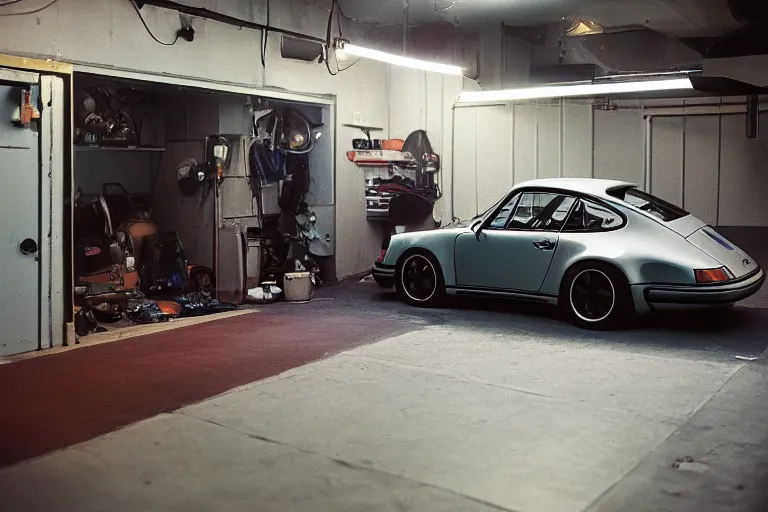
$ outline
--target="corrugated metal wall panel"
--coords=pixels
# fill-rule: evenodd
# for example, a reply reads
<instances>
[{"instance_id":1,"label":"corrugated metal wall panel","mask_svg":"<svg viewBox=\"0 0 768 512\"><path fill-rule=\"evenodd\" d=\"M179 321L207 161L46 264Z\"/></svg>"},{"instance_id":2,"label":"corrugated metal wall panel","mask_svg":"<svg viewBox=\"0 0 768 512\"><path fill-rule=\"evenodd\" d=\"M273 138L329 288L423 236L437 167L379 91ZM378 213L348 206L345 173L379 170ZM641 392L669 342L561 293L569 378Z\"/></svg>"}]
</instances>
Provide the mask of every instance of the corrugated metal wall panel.
<instances>
[{"instance_id":1,"label":"corrugated metal wall panel","mask_svg":"<svg viewBox=\"0 0 768 512\"><path fill-rule=\"evenodd\" d=\"M573 105L565 104L563 111L563 169L562 173L563 177L592 177L593 171L594 137L593 132L593 109L591 105Z\"/></svg>"},{"instance_id":2,"label":"corrugated metal wall panel","mask_svg":"<svg viewBox=\"0 0 768 512\"><path fill-rule=\"evenodd\" d=\"M477 180L476 176L477 170L477 155L478 140L477 125L478 109L470 108L460 108L455 110L454 140L453 187L454 216L463 219L470 218L477 214Z\"/></svg>"},{"instance_id":3,"label":"corrugated metal wall panel","mask_svg":"<svg viewBox=\"0 0 768 512\"><path fill-rule=\"evenodd\" d=\"M560 177L561 169L561 110L559 105L538 105L537 141L536 148L538 152L538 178L555 178Z\"/></svg>"},{"instance_id":4,"label":"corrugated metal wall panel","mask_svg":"<svg viewBox=\"0 0 768 512\"><path fill-rule=\"evenodd\" d=\"M768 115L762 114L760 118L762 131L759 139L746 139L745 134L746 119L744 115L722 116L720 186L720 205L719 224L727 226L768 226L768 151Z\"/></svg>"},{"instance_id":5,"label":"corrugated metal wall panel","mask_svg":"<svg viewBox=\"0 0 768 512\"><path fill-rule=\"evenodd\" d=\"M536 139L537 109L536 105L519 104L514 106L514 156L513 160L514 178L514 183L518 183L537 178L537 172L536 166L537 162Z\"/></svg>"},{"instance_id":6,"label":"corrugated metal wall panel","mask_svg":"<svg viewBox=\"0 0 768 512\"><path fill-rule=\"evenodd\" d=\"M683 175L684 127L685 121L683 117L660 117L653 120L652 125L652 160L651 193L674 204L682 205L683 201Z\"/></svg>"},{"instance_id":7,"label":"corrugated metal wall panel","mask_svg":"<svg viewBox=\"0 0 768 512\"><path fill-rule=\"evenodd\" d=\"M644 122L641 115L636 111L608 111L596 110L594 114L594 177L599 178L623 180L639 184L643 184L645 171L644 136Z\"/></svg>"},{"instance_id":8,"label":"corrugated metal wall panel","mask_svg":"<svg viewBox=\"0 0 768 512\"><path fill-rule=\"evenodd\" d=\"M711 225L717 225L718 198L719 144L720 116L687 116L685 124L685 161L684 188L684 208Z\"/></svg>"},{"instance_id":9,"label":"corrugated metal wall panel","mask_svg":"<svg viewBox=\"0 0 768 512\"><path fill-rule=\"evenodd\" d=\"M511 154L509 147L512 138L511 131L512 125L509 105L477 108L478 116L477 122L478 136L477 159L477 203L478 213L484 211L495 203L513 184L511 178Z\"/></svg>"}]
</instances>

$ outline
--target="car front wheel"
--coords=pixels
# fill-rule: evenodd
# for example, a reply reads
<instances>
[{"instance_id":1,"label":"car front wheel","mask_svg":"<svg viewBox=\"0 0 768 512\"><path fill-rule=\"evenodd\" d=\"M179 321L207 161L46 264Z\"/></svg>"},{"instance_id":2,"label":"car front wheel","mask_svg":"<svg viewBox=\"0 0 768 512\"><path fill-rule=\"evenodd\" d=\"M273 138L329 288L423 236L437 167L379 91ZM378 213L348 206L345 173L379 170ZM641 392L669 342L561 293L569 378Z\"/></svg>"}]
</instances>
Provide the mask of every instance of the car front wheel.
<instances>
[{"instance_id":1,"label":"car front wheel","mask_svg":"<svg viewBox=\"0 0 768 512\"><path fill-rule=\"evenodd\" d=\"M624 325L629 319L633 310L631 294L627 280L622 273L610 265L596 262L576 265L566 273L560 293L559 301L567 317L578 326L589 329L600 330L616 329Z\"/></svg>"},{"instance_id":2,"label":"car front wheel","mask_svg":"<svg viewBox=\"0 0 768 512\"><path fill-rule=\"evenodd\" d=\"M419 307L438 307L445 296L445 287L441 267L434 257L425 253L412 253L405 256L398 265L395 278L395 285L398 293L403 300L409 304Z\"/></svg>"}]
</instances>

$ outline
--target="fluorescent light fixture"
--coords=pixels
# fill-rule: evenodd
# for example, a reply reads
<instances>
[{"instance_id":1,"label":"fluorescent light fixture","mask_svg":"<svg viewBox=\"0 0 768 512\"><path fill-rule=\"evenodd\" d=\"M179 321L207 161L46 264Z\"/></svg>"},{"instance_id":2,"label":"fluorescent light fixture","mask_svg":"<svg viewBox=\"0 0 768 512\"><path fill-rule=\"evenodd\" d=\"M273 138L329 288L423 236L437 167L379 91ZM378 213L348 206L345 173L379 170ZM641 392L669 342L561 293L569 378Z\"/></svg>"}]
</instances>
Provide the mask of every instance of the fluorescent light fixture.
<instances>
[{"instance_id":1,"label":"fluorescent light fixture","mask_svg":"<svg viewBox=\"0 0 768 512\"><path fill-rule=\"evenodd\" d=\"M343 52L345 54L379 61L394 65L433 72L454 75L462 75L462 68L455 66L419 60L396 55L362 47L344 42L339 43L336 47L337 54Z\"/></svg>"},{"instance_id":2,"label":"fluorescent light fixture","mask_svg":"<svg viewBox=\"0 0 768 512\"><path fill-rule=\"evenodd\" d=\"M692 90L693 86L689 78L679 78L675 79L602 82L595 82L544 86L494 91L485 91L465 92L460 95L457 103L501 103L515 101L572 97L585 97L652 92L660 91Z\"/></svg>"}]
</instances>

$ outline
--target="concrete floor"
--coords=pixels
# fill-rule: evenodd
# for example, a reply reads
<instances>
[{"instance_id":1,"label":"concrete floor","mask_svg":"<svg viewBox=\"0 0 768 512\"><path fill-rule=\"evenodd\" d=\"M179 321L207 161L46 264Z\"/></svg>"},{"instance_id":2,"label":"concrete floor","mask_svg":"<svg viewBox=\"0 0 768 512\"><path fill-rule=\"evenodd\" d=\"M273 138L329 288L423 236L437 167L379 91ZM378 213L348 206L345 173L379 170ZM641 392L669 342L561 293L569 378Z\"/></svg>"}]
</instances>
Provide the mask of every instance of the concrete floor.
<instances>
[{"instance_id":1,"label":"concrete floor","mask_svg":"<svg viewBox=\"0 0 768 512\"><path fill-rule=\"evenodd\" d=\"M768 500L768 357L746 364L733 356L760 356L768 344L768 288L724 315L659 316L643 319L626 332L590 333L560 322L551 309L494 301L458 302L443 310L423 311L406 307L368 282L324 289L313 304L264 306L261 315L297 314L310 332L314 321L354 311L373 326L393 325L391 337L264 379L169 414L163 414L81 444L0 470L0 509L12 511L254 510L265 511L612 511L763 511ZM768 253L744 243L761 237L726 233L768 268Z\"/></svg>"},{"instance_id":2,"label":"concrete floor","mask_svg":"<svg viewBox=\"0 0 768 512\"><path fill-rule=\"evenodd\" d=\"M768 309L764 309L765 293L722 317L655 317L621 333L586 332L559 321L550 309L495 302L460 302L445 310L424 311L407 308L369 282L325 289L311 305L279 304L263 308L263 315L295 313L311 328L313 319L355 310L366 311L379 322L404 322L412 327L402 334L295 369L169 414L164 414L93 440L0 471L0 501L8 511L232 510L289 511L452 511L703 510L762 510L767 472L768 364L737 362L735 355L759 355L767 346Z\"/></svg>"}]
</instances>

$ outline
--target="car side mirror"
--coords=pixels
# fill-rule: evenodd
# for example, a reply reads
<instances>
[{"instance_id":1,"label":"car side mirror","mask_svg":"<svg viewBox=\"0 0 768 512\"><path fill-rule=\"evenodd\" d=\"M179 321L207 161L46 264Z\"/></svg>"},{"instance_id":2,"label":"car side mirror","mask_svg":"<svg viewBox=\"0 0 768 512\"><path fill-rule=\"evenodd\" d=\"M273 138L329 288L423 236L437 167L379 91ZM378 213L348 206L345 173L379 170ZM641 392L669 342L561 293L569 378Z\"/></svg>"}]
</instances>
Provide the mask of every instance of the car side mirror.
<instances>
[{"instance_id":1,"label":"car side mirror","mask_svg":"<svg viewBox=\"0 0 768 512\"><path fill-rule=\"evenodd\" d=\"M475 234L477 239L479 240L480 234L482 233L483 229L483 223L484 222L480 221L478 222L472 226L472 230Z\"/></svg>"}]
</instances>

